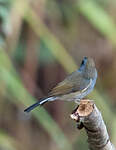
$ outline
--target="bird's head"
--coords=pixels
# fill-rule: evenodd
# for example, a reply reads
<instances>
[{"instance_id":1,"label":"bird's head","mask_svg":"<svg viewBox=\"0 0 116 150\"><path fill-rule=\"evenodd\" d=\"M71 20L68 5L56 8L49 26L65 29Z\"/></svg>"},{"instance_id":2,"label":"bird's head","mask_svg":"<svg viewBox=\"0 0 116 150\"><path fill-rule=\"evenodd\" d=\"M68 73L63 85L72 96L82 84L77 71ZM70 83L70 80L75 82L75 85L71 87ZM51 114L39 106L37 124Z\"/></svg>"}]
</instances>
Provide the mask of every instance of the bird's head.
<instances>
[{"instance_id":1,"label":"bird's head","mask_svg":"<svg viewBox=\"0 0 116 150\"><path fill-rule=\"evenodd\" d=\"M95 64L93 59L88 57L87 59L86 66L85 68L90 69L91 68L95 68Z\"/></svg>"},{"instance_id":2,"label":"bird's head","mask_svg":"<svg viewBox=\"0 0 116 150\"><path fill-rule=\"evenodd\" d=\"M88 57L84 57L84 59L82 61L80 68L82 68L82 71L85 78L94 78L95 74L96 74L96 70L94 60L92 58Z\"/></svg>"}]
</instances>

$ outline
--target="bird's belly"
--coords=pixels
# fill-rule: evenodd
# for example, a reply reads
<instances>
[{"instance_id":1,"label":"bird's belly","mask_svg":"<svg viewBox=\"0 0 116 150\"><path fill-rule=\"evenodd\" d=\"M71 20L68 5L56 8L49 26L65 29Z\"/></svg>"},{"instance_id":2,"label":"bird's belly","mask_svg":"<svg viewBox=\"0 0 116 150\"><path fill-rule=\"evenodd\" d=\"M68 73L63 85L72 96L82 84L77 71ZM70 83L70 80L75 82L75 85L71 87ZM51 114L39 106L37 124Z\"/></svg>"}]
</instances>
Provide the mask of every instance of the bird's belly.
<instances>
[{"instance_id":1,"label":"bird's belly","mask_svg":"<svg viewBox=\"0 0 116 150\"><path fill-rule=\"evenodd\" d=\"M76 92L72 92L74 93L67 94L60 97L61 100L65 100L70 101L75 100L80 98L78 96L80 95Z\"/></svg>"}]
</instances>

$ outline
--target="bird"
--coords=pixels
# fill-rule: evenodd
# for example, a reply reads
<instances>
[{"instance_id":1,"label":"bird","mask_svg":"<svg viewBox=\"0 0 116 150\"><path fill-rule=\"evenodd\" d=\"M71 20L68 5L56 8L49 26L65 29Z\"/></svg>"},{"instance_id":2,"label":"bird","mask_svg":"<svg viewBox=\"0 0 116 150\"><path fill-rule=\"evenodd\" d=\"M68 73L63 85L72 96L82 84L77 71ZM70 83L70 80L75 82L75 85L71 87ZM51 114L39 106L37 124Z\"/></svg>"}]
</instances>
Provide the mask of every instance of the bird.
<instances>
[{"instance_id":1,"label":"bird","mask_svg":"<svg viewBox=\"0 0 116 150\"><path fill-rule=\"evenodd\" d=\"M37 102L33 104L24 110L24 112L29 112L38 106L40 106L50 101L61 100L74 101L79 104L82 99L86 96L93 90L96 83L97 75L97 70L95 66L94 60L90 57L84 57L80 65L79 69L78 69L70 74L62 81L55 86L48 94L49 95L41 99Z\"/></svg>"}]
</instances>

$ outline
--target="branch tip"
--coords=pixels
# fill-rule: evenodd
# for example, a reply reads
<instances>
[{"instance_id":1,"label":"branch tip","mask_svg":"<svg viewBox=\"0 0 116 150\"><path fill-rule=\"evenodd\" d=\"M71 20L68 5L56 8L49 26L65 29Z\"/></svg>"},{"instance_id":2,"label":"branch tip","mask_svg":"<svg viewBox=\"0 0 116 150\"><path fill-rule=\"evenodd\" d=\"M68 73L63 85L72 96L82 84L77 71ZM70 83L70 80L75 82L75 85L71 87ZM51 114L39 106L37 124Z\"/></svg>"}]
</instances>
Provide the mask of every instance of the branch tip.
<instances>
[{"instance_id":1,"label":"branch tip","mask_svg":"<svg viewBox=\"0 0 116 150\"><path fill-rule=\"evenodd\" d=\"M93 108L94 104L93 101L86 99L88 100L83 100L81 101L79 106L77 110L77 111L80 117L81 116L87 116L91 114L94 108L94 106Z\"/></svg>"}]
</instances>

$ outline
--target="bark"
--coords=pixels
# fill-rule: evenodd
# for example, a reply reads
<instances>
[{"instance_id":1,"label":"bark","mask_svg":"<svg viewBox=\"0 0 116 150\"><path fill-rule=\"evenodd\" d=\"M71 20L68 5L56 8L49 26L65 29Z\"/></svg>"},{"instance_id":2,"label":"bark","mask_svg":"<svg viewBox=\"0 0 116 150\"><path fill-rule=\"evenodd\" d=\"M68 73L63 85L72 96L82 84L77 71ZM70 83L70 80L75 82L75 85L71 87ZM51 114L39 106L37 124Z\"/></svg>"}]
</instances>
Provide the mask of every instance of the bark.
<instances>
[{"instance_id":1,"label":"bark","mask_svg":"<svg viewBox=\"0 0 116 150\"><path fill-rule=\"evenodd\" d=\"M80 129L84 128L86 131L88 138L88 142L90 150L116 150L112 143L110 141L109 136L107 131L106 126L103 120L102 116L100 112L96 106L93 102L94 101L88 100L83 100L79 103L81 104L75 109L71 115L71 118L75 120L77 123L77 128Z\"/></svg>"}]
</instances>

